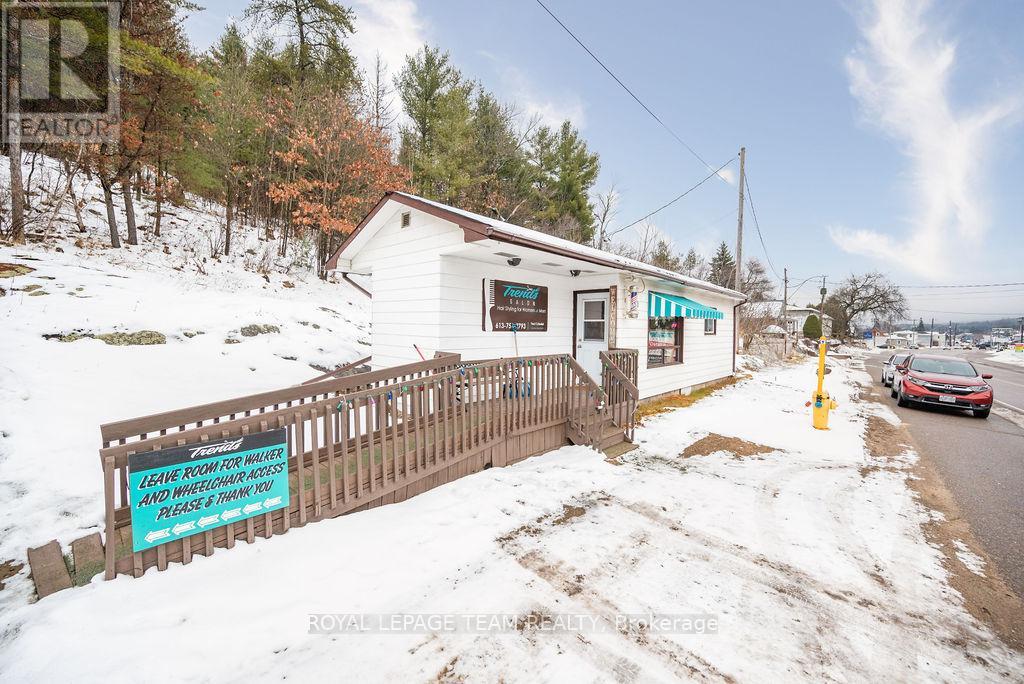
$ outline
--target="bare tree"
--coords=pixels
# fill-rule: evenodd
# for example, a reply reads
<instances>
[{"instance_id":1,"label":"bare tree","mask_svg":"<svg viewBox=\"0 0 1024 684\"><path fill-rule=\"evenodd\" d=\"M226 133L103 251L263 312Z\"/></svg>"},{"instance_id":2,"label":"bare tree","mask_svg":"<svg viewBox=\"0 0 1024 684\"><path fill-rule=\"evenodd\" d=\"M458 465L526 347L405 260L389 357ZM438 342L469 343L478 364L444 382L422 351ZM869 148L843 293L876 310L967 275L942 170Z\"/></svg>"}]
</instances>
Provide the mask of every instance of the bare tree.
<instances>
[{"instance_id":1,"label":"bare tree","mask_svg":"<svg viewBox=\"0 0 1024 684\"><path fill-rule=\"evenodd\" d=\"M397 115L392 108L394 89L390 84L387 75L387 65L382 59L381 54L377 51L372 72L364 79L363 96L365 103L366 115L371 123L378 131L389 132L397 119Z\"/></svg>"},{"instance_id":2,"label":"bare tree","mask_svg":"<svg viewBox=\"0 0 1024 684\"><path fill-rule=\"evenodd\" d=\"M634 258L640 261L646 262L650 257L658 243L660 237L660 233L653 223L649 221L645 221L641 230Z\"/></svg>"},{"instance_id":3,"label":"bare tree","mask_svg":"<svg viewBox=\"0 0 1024 684\"><path fill-rule=\"evenodd\" d=\"M22 148L19 126L11 126L7 149L9 162L11 193L11 223L13 243L17 244L25 242L25 196L22 172ZM8 79L8 101L10 109L9 118L17 114L20 92L18 69L13 69ZM11 12L6 18L10 22L8 39L11 54L20 55L20 30L15 13Z\"/></svg>"},{"instance_id":4,"label":"bare tree","mask_svg":"<svg viewBox=\"0 0 1024 684\"><path fill-rule=\"evenodd\" d=\"M902 320L906 316L907 302L902 290L896 285L890 282L884 274L875 271L860 275L853 274L844 280L825 302L825 313L833 317L833 333L840 336L848 335L852 325L861 317Z\"/></svg>"},{"instance_id":5,"label":"bare tree","mask_svg":"<svg viewBox=\"0 0 1024 684\"><path fill-rule=\"evenodd\" d=\"M597 229L595 239L595 246L599 249L607 249L613 237L624 229L611 230L611 224L618 214L619 195L613 183L604 193L597 194L595 200L597 219Z\"/></svg>"}]
</instances>

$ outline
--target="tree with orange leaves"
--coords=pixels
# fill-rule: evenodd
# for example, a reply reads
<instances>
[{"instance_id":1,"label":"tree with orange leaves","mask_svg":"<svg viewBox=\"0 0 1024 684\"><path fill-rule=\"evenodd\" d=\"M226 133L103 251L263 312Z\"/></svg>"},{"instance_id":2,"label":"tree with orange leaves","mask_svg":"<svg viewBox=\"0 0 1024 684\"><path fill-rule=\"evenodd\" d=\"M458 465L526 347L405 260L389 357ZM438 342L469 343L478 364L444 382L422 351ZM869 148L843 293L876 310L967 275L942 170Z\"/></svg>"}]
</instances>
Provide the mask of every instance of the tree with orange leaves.
<instances>
[{"instance_id":1,"label":"tree with orange leaves","mask_svg":"<svg viewBox=\"0 0 1024 684\"><path fill-rule=\"evenodd\" d=\"M317 243L318 273L324 278L326 261L332 252L387 190L406 190L409 178L407 170L394 162L390 140L385 133L358 117L344 97L326 93L305 100L292 110L287 123L276 117L275 123L289 126L285 150L276 153L283 168L269 188L271 200L291 206L291 224L297 234L313 233Z\"/></svg>"}]
</instances>

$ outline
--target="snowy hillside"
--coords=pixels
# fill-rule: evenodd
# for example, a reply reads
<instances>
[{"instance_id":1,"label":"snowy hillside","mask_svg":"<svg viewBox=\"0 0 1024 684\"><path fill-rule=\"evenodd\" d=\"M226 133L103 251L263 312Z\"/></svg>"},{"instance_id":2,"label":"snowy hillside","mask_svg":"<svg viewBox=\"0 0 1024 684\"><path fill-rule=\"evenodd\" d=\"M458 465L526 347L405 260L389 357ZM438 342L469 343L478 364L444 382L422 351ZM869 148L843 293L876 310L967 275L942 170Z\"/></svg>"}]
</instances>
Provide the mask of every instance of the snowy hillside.
<instances>
[{"instance_id":1,"label":"snowy hillside","mask_svg":"<svg viewBox=\"0 0 1024 684\"><path fill-rule=\"evenodd\" d=\"M145 197L136 204L141 245L111 250L99 184L80 176L76 194L89 200L82 212L87 232L79 232L70 202L65 202L44 241L32 234L43 229L48 216L35 214L27 246L0 248L0 396L0 530L0 561L24 562L26 549L56 538L64 544L98 527L103 518L101 472L98 457L100 423L296 384L368 354L368 298L346 283L324 283L307 269L299 246L297 259L276 257L276 242L263 241L255 228L237 229L233 256L212 257L212 247L220 243L224 209L190 200L191 207L169 207L160 239L141 228L152 225L153 203ZM42 201L60 182L57 165L43 158L32 172L33 203L51 211ZM0 604L31 591L26 567L0 594ZM123 202L115 198L124 240Z\"/></svg>"}]
</instances>

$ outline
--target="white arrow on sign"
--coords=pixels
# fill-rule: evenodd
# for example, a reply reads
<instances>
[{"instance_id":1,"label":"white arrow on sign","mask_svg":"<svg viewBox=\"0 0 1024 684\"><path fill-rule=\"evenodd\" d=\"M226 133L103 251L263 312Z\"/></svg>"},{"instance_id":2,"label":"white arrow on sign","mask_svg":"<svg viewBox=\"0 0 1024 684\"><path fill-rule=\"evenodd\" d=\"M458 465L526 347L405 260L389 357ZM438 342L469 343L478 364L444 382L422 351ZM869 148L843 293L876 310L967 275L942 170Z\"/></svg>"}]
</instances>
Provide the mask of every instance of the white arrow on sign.
<instances>
[{"instance_id":1,"label":"white arrow on sign","mask_svg":"<svg viewBox=\"0 0 1024 684\"><path fill-rule=\"evenodd\" d=\"M272 506L277 505L281 502L281 496L275 497L264 500L263 505L266 509Z\"/></svg>"},{"instance_id":2,"label":"white arrow on sign","mask_svg":"<svg viewBox=\"0 0 1024 684\"><path fill-rule=\"evenodd\" d=\"M255 502L257 503L252 503L247 505L242 509L244 514L248 514L261 509L263 504L259 502Z\"/></svg>"},{"instance_id":3,"label":"white arrow on sign","mask_svg":"<svg viewBox=\"0 0 1024 684\"><path fill-rule=\"evenodd\" d=\"M173 528L173 532L175 535L179 535L184 532L191 530L195 528L196 522L194 521L188 521L190 522L177 524Z\"/></svg>"},{"instance_id":4,"label":"white arrow on sign","mask_svg":"<svg viewBox=\"0 0 1024 684\"><path fill-rule=\"evenodd\" d=\"M240 509L237 508L224 511L221 515L221 519L226 520L224 521L230 520L241 515Z\"/></svg>"},{"instance_id":5,"label":"white arrow on sign","mask_svg":"<svg viewBox=\"0 0 1024 684\"><path fill-rule=\"evenodd\" d=\"M169 528L165 528L161 530L155 530L150 532L145 535L145 540L150 543L156 540L171 536Z\"/></svg>"},{"instance_id":6,"label":"white arrow on sign","mask_svg":"<svg viewBox=\"0 0 1024 684\"><path fill-rule=\"evenodd\" d=\"M209 516L201 517L198 522L199 526L202 528L212 525L217 524L220 519L220 515L211 515Z\"/></svg>"}]
</instances>

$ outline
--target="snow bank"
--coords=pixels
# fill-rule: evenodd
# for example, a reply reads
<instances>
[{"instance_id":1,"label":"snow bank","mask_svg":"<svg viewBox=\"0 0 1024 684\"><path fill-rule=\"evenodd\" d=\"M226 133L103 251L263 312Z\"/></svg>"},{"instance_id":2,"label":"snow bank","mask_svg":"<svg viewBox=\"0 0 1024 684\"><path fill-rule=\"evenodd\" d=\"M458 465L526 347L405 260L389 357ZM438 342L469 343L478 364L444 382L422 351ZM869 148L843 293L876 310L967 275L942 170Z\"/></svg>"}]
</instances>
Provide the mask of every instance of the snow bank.
<instances>
[{"instance_id":1,"label":"snow bank","mask_svg":"<svg viewBox=\"0 0 1024 684\"><path fill-rule=\"evenodd\" d=\"M133 681L158 675L156 659L169 653L175 678L187 680L338 678L378 681L530 681L724 679L755 681L806 680L989 680L1014 677L1024 663L967 614L948 583L939 551L925 542L920 526L929 517L908 488L898 465L868 471L864 444L865 410L855 399L857 382L870 382L862 372L837 364L827 384L839 403L829 432L812 431L805 403L813 385L814 363L810 360L798 365L767 369L694 405L650 419L637 433L640 448L612 464L597 452L574 446L506 468L488 469L404 502L309 526L139 579L124 577L57 594L11 613L0 646L0 678L11 680ZM504 631L315 634L310 631L310 615L323 614L495 614L521 616L520 627ZM530 617L584 615L612 625L616 615L646 613L712 616L718 623L713 633L660 633L634 626L606 630L533 628ZM774 450L739 459L725 452L681 459L683 448L710 433L757 442ZM96 655L111 647L118 653L115 666Z\"/></svg>"},{"instance_id":2,"label":"snow bank","mask_svg":"<svg viewBox=\"0 0 1024 684\"><path fill-rule=\"evenodd\" d=\"M990 353L988 356L991 360L1016 365L1024 366L1024 352L1016 352L1012 346L999 352Z\"/></svg>"}]
</instances>

